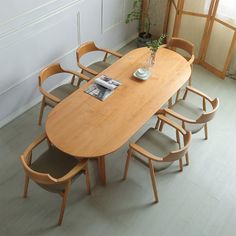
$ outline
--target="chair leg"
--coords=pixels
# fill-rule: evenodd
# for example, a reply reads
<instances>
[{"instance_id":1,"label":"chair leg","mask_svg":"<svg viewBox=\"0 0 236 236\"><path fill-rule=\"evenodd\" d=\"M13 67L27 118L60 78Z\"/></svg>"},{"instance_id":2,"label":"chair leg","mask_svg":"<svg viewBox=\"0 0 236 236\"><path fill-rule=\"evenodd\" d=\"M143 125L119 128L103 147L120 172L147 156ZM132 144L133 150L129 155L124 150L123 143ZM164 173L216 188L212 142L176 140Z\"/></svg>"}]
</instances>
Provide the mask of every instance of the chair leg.
<instances>
[{"instance_id":1,"label":"chair leg","mask_svg":"<svg viewBox=\"0 0 236 236\"><path fill-rule=\"evenodd\" d=\"M164 126L164 122L162 121L161 121L159 129L159 131L162 131Z\"/></svg>"},{"instance_id":2,"label":"chair leg","mask_svg":"<svg viewBox=\"0 0 236 236\"><path fill-rule=\"evenodd\" d=\"M98 159L98 163L99 175L101 183L105 186L106 184L106 169L105 160L105 156L101 156L96 159Z\"/></svg>"},{"instance_id":3,"label":"chair leg","mask_svg":"<svg viewBox=\"0 0 236 236\"><path fill-rule=\"evenodd\" d=\"M45 106L45 97L43 97L41 104L39 116L38 123L39 126L41 126L42 119L43 115L43 113Z\"/></svg>"},{"instance_id":4,"label":"chair leg","mask_svg":"<svg viewBox=\"0 0 236 236\"><path fill-rule=\"evenodd\" d=\"M80 77L77 84L77 88L78 86L79 88L82 81L82 79Z\"/></svg>"},{"instance_id":5,"label":"chair leg","mask_svg":"<svg viewBox=\"0 0 236 236\"><path fill-rule=\"evenodd\" d=\"M130 161L132 155L132 151L131 148L129 148L127 157L126 161L124 174L123 179L126 180L128 174L128 170Z\"/></svg>"},{"instance_id":6,"label":"chair leg","mask_svg":"<svg viewBox=\"0 0 236 236\"><path fill-rule=\"evenodd\" d=\"M153 166L151 159L149 159L149 165L150 175L151 177L153 190L155 199L155 203L157 203L159 201L158 196L156 183L155 174Z\"/></svg>"},{"instance_id":7,"label":"chair leg","mask_svg":"<svg viewBox=\"0 0 236 236\"><path fill-rule=\"evenodd\" d=\"M66 205L67 201L70 188L71 182L69 182L66 187L64 192L62 196L63 197L61 207L60 214L58 222L58 225L61 225L62 223L63 218Z\"/></svg>"},{"instance_id":8,"label":"chair leg","mask_svg":"<svg viewBox=\"0 0 236 236\"><path fill-rule=\"evenodd\" d=\"M192 86L192 77L190 77L188 81L188 85L191 86Z\"/></svg>"},{"instance_id":9,"label":"chair leg","mask_svg":"<svg viewBox=\"0 0 236 236\"><path fill-rule=\"evenodd\" d=\"M29 178L26 174L25 177L24 190L23 197L26 198L27 198L28 188L29 182Z\"/></svg>"},{"instance_id":10,"label":"chair leg","mask_svg":"<svg viewBox=\"0 0 236 236\"><path fill-rule=\"evenodd\" d=\"M169 109L172 105L172 96L168 101L168 107Z\"/></svg>"},{"instance_id":11,"label":"chair leg","mask_svg":"<svg viewBox=\"0 0 236 236\"><path fill-rule=\"evenodd\" d=\"M90 181L89 170L88 169L88 165L87 163L85 171L86 181L87 193L90 194L91 194Z\"/></svg>"},{"instance_id":12,"label":"chair leg","mask_svg":"<svg viewBox=\"0 0 236 236\"><path fill-rule=\"evenodd\" d=\"M182 159L183 158L179 159L179 162L180 172L184 171L183 170L183 163Z\"/></svg>"},{"instance_id":13,"label":"chair leg","mask_svg":"<svg viewBox=\"0 0 236 236\"><path fill-rule=\"evenodd\" d=\"M185 155L186 160L186 164L188 167L189 163L189 156L188 151Z\"/></svg>"},{"instance_id":14,"label":"chair leg","mask_svg":"<svg viewBox=\"0 0 236 236\"><path fill-rule=\"evenodd\" d=\"M75 79L75 75L73 75L71 81L71 85L74 85Z\"/></svg>"},{"instance_id":15,"label":"chair leg","mask_svg":"<svg viewBox=\"0 0 236 236\"><path fill-rule=\"evenodd\" d=\"M178 101L181 89L179 89L176 94L175 103Z\"/></svg>"},{"instance_id":16,"label":"chair leg","mask_svg":"<svg viewBox=\"0 0 236 236\"><path fill-rule=\"evenodd\" d=\"M208 138L208 131L207 122L204 126L205 136L205 140L209 139Z\"/></svg>"}]
</instances>

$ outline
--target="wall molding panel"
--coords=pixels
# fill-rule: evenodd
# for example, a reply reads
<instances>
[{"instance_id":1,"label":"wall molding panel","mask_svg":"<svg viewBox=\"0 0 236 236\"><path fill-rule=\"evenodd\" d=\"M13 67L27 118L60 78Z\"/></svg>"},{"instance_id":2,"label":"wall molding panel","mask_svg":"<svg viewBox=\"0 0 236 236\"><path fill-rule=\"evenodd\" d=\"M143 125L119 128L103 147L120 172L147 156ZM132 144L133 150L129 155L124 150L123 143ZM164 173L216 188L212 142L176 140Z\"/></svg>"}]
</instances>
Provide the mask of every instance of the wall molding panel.
<instances>
[{"instance_id":1,"label":"wall molding panel","mask_svg":"<svg viewBox=\"0 0 236 236\"><path fill-rule=\"evenodd\" d=\"M38 74L43 68L52 63L58 62L64 67L69 69L80 70L77 66L75 52L80 43L89 40L93 40L100 46L117 49L136 37L137 31L133 26L124 24L123 19L127 10L127 2L131 2L131 0L55 0L48 1L44 0L39 0L36 2L31 2L32 8L29 10L28 0L22 0L19 4L19 8L23 5L26 7L17 10L15 6L15 15L11 12L5 14L4 7L0 9L0 13L4 13L0 15L0 19L4 18L0 25L0 127L4 125L36 104L41 98L37 85L38 81ZM49 90L66 81L62 78L50 83L47 87ZM112 11L114 7L111 2L115 3L115 7L123 10L113 17L106 12ZM6 10L9 7L11 0L5 3ZM103 19L107 19L105 23ZM104 30L104 34L101 30Z\"/></svg>"},{"instance_id":2,"label":"wall molding panel","mask_svg":"<svg viewBox=\"0 0 236 236\"><path fill-rule=\"evenodd\" d=\"M125 22L125 0L102 0L102 6L101 8L102 12L101 14L102 18L101 22L102 26L102 33L104 33L112 29L118 25ZM120 8L118 7L119 5L120 7Z\"/></svg>"}]
</instances>

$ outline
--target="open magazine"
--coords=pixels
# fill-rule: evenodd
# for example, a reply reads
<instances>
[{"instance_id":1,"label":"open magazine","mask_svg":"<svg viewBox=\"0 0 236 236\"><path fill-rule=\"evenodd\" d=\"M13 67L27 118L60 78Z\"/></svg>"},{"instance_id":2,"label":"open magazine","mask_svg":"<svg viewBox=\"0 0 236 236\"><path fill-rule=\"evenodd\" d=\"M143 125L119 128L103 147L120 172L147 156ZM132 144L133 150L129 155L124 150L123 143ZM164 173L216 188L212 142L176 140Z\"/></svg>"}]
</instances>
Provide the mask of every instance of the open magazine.
<instances>
[{"instance_id":1,"label":"open magazine","mask_svg":"<svg viewBox=\"0 0 236 236\"><path fill-rule=\"evenodd\" d=\"M120 82L109 77L105 75L101 75L100 77L95 79L94 83L89 86L85 91L87 93L91 95L102 101L104 100L111 95L116 88L121 84Z\"/></svg>"}]
</instances>

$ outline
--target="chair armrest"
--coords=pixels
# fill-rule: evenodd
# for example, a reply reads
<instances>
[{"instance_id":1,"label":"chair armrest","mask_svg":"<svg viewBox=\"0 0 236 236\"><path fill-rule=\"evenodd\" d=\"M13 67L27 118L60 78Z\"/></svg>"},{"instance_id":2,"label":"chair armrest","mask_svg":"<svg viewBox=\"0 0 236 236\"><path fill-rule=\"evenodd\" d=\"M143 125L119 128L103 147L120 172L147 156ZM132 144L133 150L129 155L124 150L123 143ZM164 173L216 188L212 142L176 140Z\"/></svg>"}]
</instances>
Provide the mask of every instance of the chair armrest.
<instances>
[{"instance_id":1,"label":"chair armrest","mask_svg":"<svg viewBox=\"0 0 236 236\"><path fill-rule=\"evenodd\" d=\"M65 73L68 73L76 76L83 79L84 80L88 81L92 78L87 77L87 76L76 71L70 70L64 70Z\"/></svg>"},{"instance_id":2,"label":"chair armrest","mask_svg":"<svg viewBox=\"0 0 236 236\"><path fill-rule=\"evenodd\" d=\"M195 124L196 122L197 121L193 120L181 115L178 113L170 109L166 108L165 111L165 113L171 116L184 122Z\"/></svg>"},{"instance_id":3,"label":"chair armrest","mask_svg":"<svg viewBox=\"0 0 236 236\"><path fill-rule=\"evenodd\" d=\"M190 86L187 86L186 89L188 91L190 91L206 99L210 102L214 101L209 97L209 96L198 90Z\"/></svg>"},{"instance_id":4,"label":"chair armrest","mask_svg":"<svg viewBox=\"0 0 236 236\"><path fill-rule=\"evenodd\" d=\"M184 136L186 133L186 132L182 127L166 117L167 116L161 115L156 116L162 121L167 124L171 126L182 133Z\"/></svg>"},{"instance_id":5,"label":"chair armrest","mask_svg":"<svg viewBox=\"0 0 236 236\"><path fill-rule=\"evenodd\" d=\"M58 179L57 178L57 182L65 182L71 179L78 173L82 170L85 169L85 168L87 164L87 160L83 160L80 162L65 175L62 177Z\"/></svg>"},{"instance_id":6,"label":"chair armrest","mask_svg":"<svg viewBox=\"0 0 236 236\"><path fill-rule=\"evenodd\" d=\"M98 72L90 68L86 67L83 65L79 63L78 62L78 66L83 70L91 74L91 75L96 76L99 74Z\"/></svg>"},{"instance_id":7,"label":"chair armrest","mask_svg":"<svg viewBox=\"0 0 236 236\"><path fill-rule=\"evenodd\" d=\"M115 56L119 58L121 58L123 55L115 51L109 49L101 48L99 50L103 51L110 54Z\"/></svg>"},{"instance_id":8,"label":"chair armrest","mask_svg":"<svg viewBox=\"0 0 236 236\"><path fill-rule=\"evenodd\" d=\"M26 156L39 144L44 141L47 137L46 133L44 133L42 134L35 139L25 150L23 154L25 156Z\"/></svg>"},{"instance_id":9,"label":"chair armrest","mask_svg":"<svg viewBox=\"0 0 236 236\"><path fill-rule=\"evenodd\" d=\"M146 150L140 146L134 143L130 143L129 145L131 149L132 149L146 157L152 160L157 161L163 161L163 158L156 156Z\"/></svg>"},{"instance_id":10,"label":"chair armrest","mask_svg":"<svg viewBox=\"0 0 236 236\"><path fill-rule=\"evenodd\" d=\"M59 103L61 100L57 97L49 93L40 86L39 89L40 91L43 95L51 100L56 103Z\"/></svg>"}]
</instances>

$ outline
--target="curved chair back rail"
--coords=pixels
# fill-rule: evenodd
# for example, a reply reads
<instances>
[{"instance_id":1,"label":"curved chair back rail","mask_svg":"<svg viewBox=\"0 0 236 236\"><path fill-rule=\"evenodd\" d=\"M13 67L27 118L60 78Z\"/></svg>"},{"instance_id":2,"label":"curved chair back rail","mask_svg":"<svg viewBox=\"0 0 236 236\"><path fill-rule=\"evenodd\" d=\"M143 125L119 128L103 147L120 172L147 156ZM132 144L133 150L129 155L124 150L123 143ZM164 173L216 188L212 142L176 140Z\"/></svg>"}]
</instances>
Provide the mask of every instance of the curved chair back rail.
<instances>
[{"instance_id":1,"label":"curved chair back rail","mask_svg":"<svg viewBox=\"0 0 236 236\"><path fill-rule=\"evenodd\" d=\"M81 57L85 54L89 52L95 51L99 51L100 50L95 44L93 41L88 41L90 42L86 42L81 45L76 51L77 59L78 64L79 62Z\"/></svg>"},{"instance_id":2,"label":"curved chair back rail","mask_svg":"<svg viewBox=\"0 0 236 236\"><path fill-rule=\"evenodd\" d=\"M24 169L27 175L34 181L41 184L57 184L61 183L60 180L57 179L52 177L50 174L46 173L42 173L35 171L32 169L30 167L32 159L32 150L41 143L45 140L47 139L47 137L45 133L40 136L31 144L29 146L24 152L21 156L21 161Z\"/></svg>"},{"instance_id":3,"label":"curved chair back rail","mask_svg":"<svg viewBox=\"0 0 236 236\"><path fill-rule=\"evenodd\" d=\"M178 38L174 37L170 39L167 44L162 45L161 47L165 47L172 50L176 50L178 48L183 50L188 53L190 57L189 62L191 64L193 63L195 58L194 53L194 44L187 40L180 38Z\"/></svg>"},{"instance_id":4,"label":"curved chair back rail","mask_svg":"<svg viewBox=\"0 0 236 236\"><path fill-rule=\"evenodd\" d=\"M57 184L62 183L56 180L58 179L53 178L50 174L42 173L37 172L33 170L27 165L26 160L27 156L23 155L21 155L21 161L24 169L26 173L30 178L31 179L37 183L42 184L50 185L51 184Z\"/></svg>"},{"instance_id":5,"label":"curved chair back rail","mask_svg":"<svg viewBox=\"0 0 236 236\"><path fill-rule=\"evenodd\" d=\"M186 132L183 137L184 141L184 146L178 150L176 151L171 151L167 156L163 158L163 161L168 162L172 162L180 159L185 156L185 155L188 151L190 145L191 139L191 134L190 132Z\"/></svg>"},{"instance_id":6,"label":"curved chair back rail","mask_svg":"<svg viewBox=\"0 0 236 236\"><path fill-rule=\"evenodd\" d=\"M168 45L168 48L179 48L187 52L191 57L194 53L194 44L187 40L180 38L175 37L171 38L167 45Z\"/></svg>"},{"instance_id":7,"label":"curved chair back rail","mask_svg":"<svg viewBox=\"0 0 236 236\"><path fill-rule=\"evenodd\" d=\"M40 72L39 77L39 85L41 86L44 81L49 77L55 74L61 73L65 72L64 71L60 65L61 64L51 64L51 65L45 68Z\"/></svg>"},{"instance_id":8,"label":"curved chair back rail","mask_svg":"<svg viewBox=\"0 0 236 236\"><path fill-rule=\"evenodd\" d=\"M212 120L214 117L219 107L220 103L219 98L215 98L215 99L210 101L211 107L212 105L213 110L212 110L208 112L204 112L196 121L196 123L206 123Z\"/></svg>"}]
</instances>

